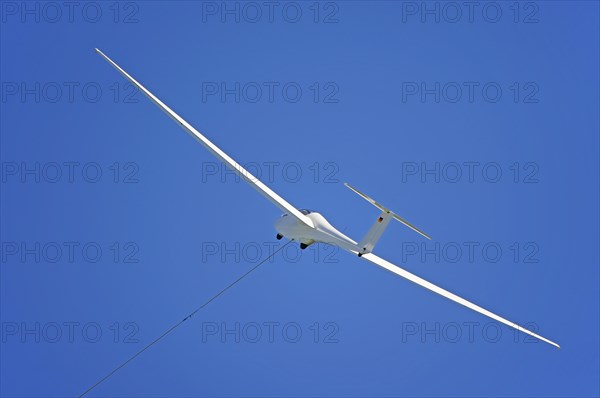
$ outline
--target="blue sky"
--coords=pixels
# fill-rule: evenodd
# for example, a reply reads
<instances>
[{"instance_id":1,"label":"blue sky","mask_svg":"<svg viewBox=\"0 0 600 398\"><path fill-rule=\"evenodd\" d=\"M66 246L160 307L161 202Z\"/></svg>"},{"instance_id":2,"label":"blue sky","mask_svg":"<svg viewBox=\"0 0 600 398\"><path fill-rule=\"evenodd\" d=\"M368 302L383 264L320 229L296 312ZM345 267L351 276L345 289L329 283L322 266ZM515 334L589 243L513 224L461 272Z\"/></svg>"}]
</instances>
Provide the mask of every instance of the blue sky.
<instances>
[{"instance_id":1,"label":"blue sky","mask_svg":"<svg viewBox=\"0 0 600 398\"><path fill-rule=\"evenodd\" d=\"M348 181L432 235L431 243L397 223L391 225L375 250L380 256L561 344L561 350L530 339L357 258L321 245L300 252L294 243L91 392L89 396L599 396L599 63L597 2L478 2L470 8L461 3L415 2L281 2L277 4L222 2L83 2L71 9L61 3L1 2L1 268L1 395L9 397L76 396L279 247L272 224L281 211L225 171L204 148L137 92L92 49L98 47L187 120L294 205L319 210L342 231L359 240L377 216L378 211L343 186Z\"/></svg>"}]
</instances>

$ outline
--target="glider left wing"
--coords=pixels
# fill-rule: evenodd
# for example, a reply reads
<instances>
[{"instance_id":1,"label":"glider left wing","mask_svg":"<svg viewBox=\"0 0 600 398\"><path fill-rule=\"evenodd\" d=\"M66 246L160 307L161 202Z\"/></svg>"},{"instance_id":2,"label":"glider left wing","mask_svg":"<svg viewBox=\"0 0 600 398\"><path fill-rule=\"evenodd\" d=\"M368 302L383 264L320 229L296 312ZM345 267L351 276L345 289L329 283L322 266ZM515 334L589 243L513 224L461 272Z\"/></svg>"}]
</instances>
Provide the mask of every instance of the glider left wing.
<instances>
[{"instance_id":1,"label":"glider left wing","mask_svg":"<svg viewBox=\"0 0 600 398\"><path fill-rule=\"evenodd\" d=\"M293 216L310 227L314 227L312 220L306 216L259 180L214 144L160 100L138 82L96 47L95 51L99 54L109 63L131 82L135 86L174 120L187 132L205 146L210 152L234 171L243 179L283 211Z\"/></svg>"}]
</instances>

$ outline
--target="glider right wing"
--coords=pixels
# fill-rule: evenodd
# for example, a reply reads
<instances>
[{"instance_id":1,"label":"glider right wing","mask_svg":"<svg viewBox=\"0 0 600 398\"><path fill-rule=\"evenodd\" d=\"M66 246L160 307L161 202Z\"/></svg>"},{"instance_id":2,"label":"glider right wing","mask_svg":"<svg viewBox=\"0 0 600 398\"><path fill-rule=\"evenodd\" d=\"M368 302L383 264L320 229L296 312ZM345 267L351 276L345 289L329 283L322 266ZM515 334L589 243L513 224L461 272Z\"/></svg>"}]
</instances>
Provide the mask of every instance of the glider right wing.
<instances>
[{"instance_id":1,"label":"glider right wing","mask_svg":"<svg viewBox=\"0 0 600 398\"><path fill-rule=\"evenodd\" d=\"M537 334L514 323L487 310L442 288L415 275L379 257L372 253L365 253L361 258L365 259L381 267L442 296L447 298L466 307L489 317L495 320L552 345L560 349L558 344Z\"/></svg>"}]
</instances>

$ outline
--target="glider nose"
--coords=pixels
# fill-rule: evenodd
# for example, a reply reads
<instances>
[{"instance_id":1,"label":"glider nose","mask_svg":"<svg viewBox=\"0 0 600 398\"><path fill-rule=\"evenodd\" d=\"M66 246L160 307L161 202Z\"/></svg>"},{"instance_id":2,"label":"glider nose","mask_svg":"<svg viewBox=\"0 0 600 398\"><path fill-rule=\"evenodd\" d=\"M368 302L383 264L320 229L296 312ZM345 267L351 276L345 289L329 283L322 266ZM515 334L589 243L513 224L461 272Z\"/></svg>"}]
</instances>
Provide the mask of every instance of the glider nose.
<instances>
[{"instance_id":1,"label":"glider nose","mask_svg":"<svg viewBox=\"0 0 600 398\"><path fill-rule=\"evenodd\" d=\"M298 221L293 217L290 216L286 213L276 219L274 223L275 230L282 236L290 237L294 235L294 231L297 229L297 225Z\"/></svg>"},{"instance_id":2,"label":"glider nose","mask_svg":"<svg viewBox=\"0 0 600 398\"><path fill-rule=\"evenodd\" d=\"M284 215L283 213L280 217L275 220L274 225L275 229L279 232L285 221L288 215L286 212Z\"/></svg>"}]
</instances>

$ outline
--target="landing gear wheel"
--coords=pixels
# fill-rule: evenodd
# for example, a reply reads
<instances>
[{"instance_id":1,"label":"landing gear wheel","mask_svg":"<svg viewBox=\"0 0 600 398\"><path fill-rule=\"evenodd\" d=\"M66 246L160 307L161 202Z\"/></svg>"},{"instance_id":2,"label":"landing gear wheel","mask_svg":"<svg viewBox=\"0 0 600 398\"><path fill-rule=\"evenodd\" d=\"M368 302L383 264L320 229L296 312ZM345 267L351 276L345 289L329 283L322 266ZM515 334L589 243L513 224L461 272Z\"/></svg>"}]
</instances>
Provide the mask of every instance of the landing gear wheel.
<instances>
[{"instance_id":1,"label":"landing gear wheel","mask_svg":"<svg viewBox=\"0 0 600 398\"><path fill-rule=\"evenodd\" d=\"M303 250L307 248L309 246L303 243L300 243L300 248Z\"/></svg>"},{"instance_id":2,"label":"landing gear wheel","mask_svg":"<svg viewBox=\"0 0 600 398\"><path fill-rule=\"evenodd\" d=\"M362 257L363 255L363 253L358 253L358 257Z\"/></svg>"},{"instance_id":3,"label":"landing gear wheel","mask_svg":"<svg viewBox=\"0 0 600 398\"><path fill-rule=\"evenodd\" d=\"M278 233L276 236L277 241L278 240L281 240L283 237L284 236Z\"/></svg>"}]
</instances>

